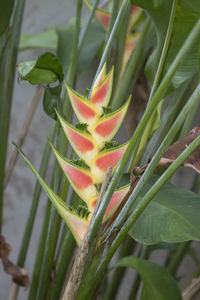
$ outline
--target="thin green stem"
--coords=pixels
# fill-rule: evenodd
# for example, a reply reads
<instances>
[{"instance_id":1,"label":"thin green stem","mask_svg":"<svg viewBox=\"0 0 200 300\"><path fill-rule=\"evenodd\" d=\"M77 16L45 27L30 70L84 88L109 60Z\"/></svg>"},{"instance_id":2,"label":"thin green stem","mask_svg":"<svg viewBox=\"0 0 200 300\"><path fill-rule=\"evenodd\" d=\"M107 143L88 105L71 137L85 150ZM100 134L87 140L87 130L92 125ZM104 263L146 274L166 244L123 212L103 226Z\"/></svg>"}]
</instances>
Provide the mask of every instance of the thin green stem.
<instances>
[{"instance_id":1,"label":"thin green stem","mask_svg":"<svg viewBox=\"0 0 200 300\"><path fill-rule=\"evenodd\" d=\"M168 271L174 276L176 275L177 270L181 263L190 246L191 242L192 241L186 241L188 242L181 243L176 250L171 259L168 266L167 267Z\"/></svg>"},{"instance_id":2,"label":"thin green stem","mask_svg":"<svg viewBox=\"0 0 200 300\"><path fill-rule=\"evenodd\" d=\"M142 133L149 119L156 108L161 98L180 63L199 37L200 29L200 19L196 24L179 52L171 65L153 97L151 102L145 112L134 134L129 143L129 145L120 162L117 168L115 173L112 178L103 200L100 206L100 208L96 215L91 233L92 236L96 236L95 235L103 218L103 217L113 193L118 183L126 164L130 158L130 156ZM199 85L194 94L195 102L199 100L198 94L200 85ZM172 131L171 135L175 134ZM195 98L197 93L197 99ZM193 102L191 100L189 103ZM186 105L186 110L188 107Z\"/></svg>"},{"instance_id":3,"label":"thin green stem","mask_svg":"<svg viewBox=\"0 0 200 300\"><path fill-rule=\"evenodd\" d=\"M107 43L106 45L100 61L95 77L93 81L92 87L94 84L96 79L104 64L108 58L109 55L112 48L113 42L120 23L123 18L125 17L125 13L127 8L129 5L129 0L124 0L122 5L117 16L116 20L114 24L111 32ZM91 87L91 91L92 89Z\"/></svg>"},{"instance_id":4,"label":"thin green stem","mask_svg":"<svg viewBox=\"0 0 200 300\"><path fill-rule=\"evenodd\" d=\"M21 248L19 254L17 264L21 267L23 267L25 262L26 257L29 245L33 227L37 210L41 192L41 186L39 182L37 181L34 192L32 203L27 221L26 228L24 234L23 240L21 244ZM51 152L51 148L48 142L47 142L45 146L45 148L43 154L39 171L39 174L43 177L45 176L49 159ZM50 141L51 140L52 142L55 136L56 128L55 124L49 136Z\"/></svg>"},{"instance_id":5,"label":"thin green stem","mask_svg":"<svg viewBox=\"0 0 200 300\"><path fill-rule=\"evenodd\" d=\"M113 273L111 280L108 285L108 286L104 300L110 300L115 299L115 298L120 287L121 282L126 271L126 269L124 268L116 268ZM121 245L122 249L121 247L118 257L118 259L125 257L132 254L133 252L134 246L135 248L136 243L133 239L128 236L124 242L125 243Z\"/></svg>"},{"instance_id":6,"label":"thin green stem","mask_svg":"<svg viewBox=\"0 0 200 300\"><path fill-rule=\"evenodd\" d=\"M170 42L174 24L174 21L176 13L177 0L173 0L173 2L167 31L164 43L163 48L158 66L149 98L149 100L147 106L148 106L158 86L163 70L164 65L167 55ZM143 134L139 147L132 166L135 165L139 165L141 158L147 143L152 133L152 129L154 124L157 117L157 115L156 110L148 122Z\"/></svg>"},{"instance_id":7,"label":"thin green stem","mask_svg":"<svg viewBox=\"0 0 200 300\"><path fill-rule=\"evenodd\" d=\"M136 47L133 52L129 61L127 68L120 84L120 87L115 94L112 100L112 103L113 109L119 108L123 102L125 98L129 95L135 83L139 73L144 63L149 47L144 46L149 43L148 42L148 36L150 31L151 25L151 21L149 20L148 19L143 29L139 39L137 43Z\"/></svg>"},{"instance_id":8,"label":"thin green stem","mask_svg":"<svg viewBox=\"0 0 200 300\"><path fill-rule=\"evenodd\" d=\"M134 277L133 283L129 294L129 298L128 298L129 300L136 299L136 298L138 291L138 290L140 283L141 282L139 273L136 270L136 273ZM150 254L150 247L146 246L148 245L144 245L143 244L141 253L139 257L142 259L148 259L148 258Z\"/></svg>"},{"instance_id":9,"label":"thin green stem","mask_svg":"<svg viewBox=\"0 0 200 300\"><path fill-rule=\"evenodd\" d=\"M141 165L145 165L148 161L150 156L153 152L153 151L163 139L169 131L170 129L184 105L185 103L185 99L187 99L191 96L191 92L195 89L193 88L190 93L190 89L191 81L186 81L188 82L183 83L178 89L171 100L164 113L161 120L161 125L159 129L155 132L149 143L147 147L141 161Z\"/></svg>"},{"instance_id":10,"label":"thin green stem","mask_svg":"<svg viewBox=\"0 0 200 300\"><path fill-rule=\"evenodd\" d=\"M99 0L96 0L93 5L92 8L92 9L87 20L85 25L84 25L83 29L80 34L80 40L78 50L80 54L80 52L81 50L83 45L89 28L91 23L96 9L99 3Z\"/></svg>"},{"instance_id":11,"label":"thin green stem","mask_svg":"<svg viewBox=\"0 0 200 300\"><path fill-rule=\"evenodd\" d=\"M119 5L119 0L114 0L116 1L113 1L111 13L110 18L109 25L106 35L104 44L106 45L108 41L110 35L114 24L118 13Z\"/></svg>"},{"instance_id":12,"label":"thin green stem","mask_svg":"<svg viewBox=\"0 0 200 300\"><path fill-rule=\"evenodd\" d=\"M58 260L56 261L55 276L56 274L55 282L52 282L51 285L49 292L49 299L59 299L62 288L63 283L65 279L66 273L67 270L70 263L73 252L76 246L76 243L72 234L66 226L63 239L60 248L58 255Z\"/></svg>"},{"instance_id":13,"label":"thin green stem","mask_svg":"<svg viewBox=\"0 0 200 300\"><path fill-rule=\"evenodd\" d=\"M0 160L0 218L0 233L2 230L3 208L3 189L5 167L6 163L7 147L9 127L10 116L12 101L12 94L13 90L15 73L16 65L16 60L18 49L19 40L21 28L23 13L25 4L25 0L19 0L16 4L13 19L12 26L10 30L10 37L5 46L3 52L1 56L0 65L0 92L1 96L0 107L0 143L1 147Z\"/></svg>"},{"instance_id":14,"label":"thin green stem","mask_svg":"<svg viewBox=\"0 0 200 300\"><path fill-rule=\"evenodd\" d=\"M76 19L75 30L72 47L71 54L71 63L69 69L68 81L69 85L73 85L73 83L75 76L76 67L78 51L79 36L81 24L81 16L82 6L83 0L77 0L76 13Z\"/></svg>"},{"instance_id":15,"label":"thin green stem","mask_svg":"<svg viewBox=\"0 0 200 300\"><path fill-rule=\"evenodd\" d=\"M111 253L117 249L123 239L126 235L147 206L152 200L153 198L176 171L184 162L200 145L200 136L198 136L178 157L168 168L147 193L134 210L134 211L130 216L127 221L122 228L111 246L108 252L108 256L110 251Z\"/></svg>"},{"instance_id":16,"label":"thin green stem","mask_svg":"<svg viewBox=\"0 0 200 300\"><path fill-rule=\"evenodd\" d=\"M113 90L116 94L118 92L118 88L116 87L120 87L120 84L119 84L123 74L122 71L123 71L123 67L122 63L124 58L125 52L125 44L127 40L127 32L129 23L130 13L130 7L131 6L127 7L127 11L126 16L127 16L125 20L123 20L123 25L119 27L117 34L117 53L115 61L115 70L114 75Z\"/></svg>"},{"instance_id":17,"label":"thin green stem","mask_svg":"<svg viewBox=\"0 0 200 300\"><path fill-rule=\"evenodd\" d=\"M40 275L36 299L41 300L46 298L48 290L48 285L49 285L52 268L54 259L54 257L59 230L61 222L61 219L57 212L56 208L52 205L51 204L49 220L47 231L46 234L46 240L42 262L41 270ZM60 169L59 169L57 161L55 161L53 176L53 185L54 191L58 192L60 183Z\"/></svg>"},{"instance_id":18,"label":"thin green stem","mask_svg":"<svg viewBox=\"0 0 200 300\"><path fill-rule=\"evenodd\" d=\"M44 220L40 237L39 245L37 249L37 254L35 262L34 268L29 295L28 300L35 300L37 292L40 275L44 252L46 241L47 232L48 228L50 212L51 205L52 205L50 201L47 198L47 203L46 207Z\"/></svg>"},{"instance_id":19,"label":"thin green stem","mask_svg":"<svg viewBox=\"0 0 200 300\"><path fill-rule=\"evenodd\" d=\"M168 27L164 43L158 66L156 73L151 91L149 98L149 102L148 103L150 102L158 86L161 76L168 51L172 34L176 12L177 0L173 0L172 7L170 15Z\"/></svg>"},{"instance_id":20,"label":"thin green stem","mask_svg":"<svg viewBox=\"0 0 200 300\"><path fill-rule=\"evenodd\" d=\"M95 277L93 279L93 287L90 291L86 288L81 288L79 292L80 297L78 297L78 300L82 300L90 294L91 296L95 289L95 288L98 283L110 260L124 238L134 223L145 208L149 203L154 196L168 179L174 174L176 170L190 154L198 145L200 137L197 138L179 157L165 172L151 189L142 200L129 218L123 226L115 239L112 244L108 249L106 253L102 258L100 262L98 261L97 269ZM172 127L167 136L159 148L145 172L130 197L123 209L116 220L113 226L109 231L112 235L112 233L118 231L118 226L123 223L124 218L126 217L131 208L133 204L133 199L136 199L149 178L151 174L156 167L158 162L162 156L165 150L168 146L183 122L187 114L190 109L195 103L200 101L199 92L200 94L200 86L199 84L192 96L185 106L183 110ZM106 209L107 204L106 194L102 202L102 206L100 206L99 211ZM113 178L116 178L116 172ZM109 191L110 185L106 193ZM86 282L88 279L86 275ZM149 107L151 107L153 100L152 102ZM112 179L111 182L112 185Z\"/></svg>"},{"instance_id":21,"label":"thin green stem","mask_svg":"<svg viewBox=\"0 0 200 300\"><path fill-rule=\"evenodd\" d=\"M147 206L162 187L176 171L191 154L193 152L200 146L200 136L198 136L185 150L170 166L157 181L153 186L146 194L144 197L136 207L133 212L122 227L118 234L108 249L106 254L101 261L98 266L95 277L95 281L93 283L93 290L88 291L87 289L81 291L80 297L76 298L79 300L82 300L94 291L95 286L94 283L99 281L102 273L105 269L110 260L122 241L128 233L131 228L137 220Z\"/></svg>"}]
</instances>

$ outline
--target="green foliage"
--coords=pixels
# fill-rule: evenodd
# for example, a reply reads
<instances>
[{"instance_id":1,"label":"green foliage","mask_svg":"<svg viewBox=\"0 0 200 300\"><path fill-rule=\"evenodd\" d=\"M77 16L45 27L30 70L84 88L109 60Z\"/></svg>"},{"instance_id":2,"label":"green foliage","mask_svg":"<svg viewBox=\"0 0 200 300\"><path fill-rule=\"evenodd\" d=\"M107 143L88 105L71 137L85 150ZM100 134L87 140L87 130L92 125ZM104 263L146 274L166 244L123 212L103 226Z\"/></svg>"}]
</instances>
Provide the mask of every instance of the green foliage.
<instances>
[{"instance_id":1,"label":"green foliage","mask_svg":"<svg viewBox=\"0 0 200 300\"><path fill-rule=\"evenodd\" d=\"M35 61L29 61L18 64L18 69L19 75L21 80L25 80L30 81L28 82L32 84L51 83L56 82L58 79L61 83L63 79L63 68L57 56L49 52L47 52L38 57L39 58Z\"/></svg>"},{"instance_id":2,"label":"green foliage","mask_svg":"<svg viewBox=\"0 0 200 300\"><path fill-rule=\"evenodd\" d=\"M106 115L112 113L112 108L110 106L104 107L103 105L102 110L103 108L103 114Z\"/></svg>"},{"instance_id":3,"label":"green foliage","mask_svg":"<svg viewBox=\"0 0 200 300\"><path fill-rule=\"evenodd\" d=\"M55 50L57 46L58 41L58 37L56 31L56 29L52 26L46 30L46 31L33 34L23 34L21 35L20 40L19 49L22 51L32 49L36 49L43 48Z\"/></svg>"},{"instance_id":4,"label":"green foliage","mask_svg":"<svg viewBox=\"0 0 200 300\"><path fill-rule=\"evenodd\" d=\"M61 89L61 85L59 85L53 88L49 87L50 86L45 87L45 90L43 100L43 107L44 111L47 115L53 119L56 119L56 116L55 109L58 105L60 98Z\"/></svg>"},{"instance_id":5,"label":"green foliage","mask_svg":"<svg viewBox=\"0 0 200 300\"><path fill-rule=\"evenodd\" d=\"M105 142L104 148L101 150L106 150L111 149L118 146L119 145L117 141L113 140L110 142Z\"/></svg>"},{"instance_id":6,"label":"green foliage","mask_svg":"<svg viewBox=\"0 0 200 300\"><path fill-rule=\"evenodd\" d=\"M80 122L76 124L76 128L84 132L88 132L87 131L88 124L86 123L80 123Z\"/></svg>"},{"instance_id":7,"label":"green foliage","mask_svg":"<svg viewBox=\"0 0 200 300\"><path fill-rule=\"evenodd\" d=\"M89 169L88 165L83 161L85 160L79 159L74 159L70 161L72 162L70 163L72 163L77 166L87 169Z\"/></svg>"},{"instance_id":8,"label":"green foliage","mask_svg":"<svg viewBox=\"0 0 200 300\"><path fill-rule=\"evenodd\" d=\"M8 0L4 1L0 1L0 33L0 37L7 28L9 24L13 9L14 4L14 0Z\"/></svg>"},{"instance_id":9,"label":"green foliage","mask_svg":"<svg viewBox=\"0 0 200 300\"><path fill-rule=\"evenodd\" d=\"M177 284L175 280L165 268L161 266L146 260L140 259L136 257L128 256L130 257L125 257L118 261L115 267L121 267L132 268L136 269L139 273L143 281L143 286L140 300L148 300L152 299L157 300L167 300L171 299L176 300L180 300L182 299L180 291Z\"/></svg>"},{"instance_id":10,"label":"green foliage","mask_svg":"<svg viewBox=\"0 0 200 300\"><path fill-rule=\"evenodd\" d=\"M183 44L190 32L199 17L199 12L193 9L193 1L177 0L176 12L172 34L170 43L162 74L162 78L165 74L177 53L181 48ZM150 15L153 20L157 37L157 45L153 53L150 57L146 67L147 74L150 80L153 81L160 57L162 49L168 26L169 20L172 4L172 0L163 0L160 5L154 6L152 0L136 0L133 4L140 6L146 10ZM186 57L179 67L172 81L173 85L173 89L178 87L182 83L193 76L198 70L198 51L200 46L198 42ZM194 0L194 5L196 8L197 5Z\"/></svg>"},{"instance_id":11,"label":"green foliage","mask_svg":"<svg viewBox=\"0 0 200 300\"><path fill-rule=\"evenodd\" d=\"M200 234L199 230L200 226L200 220L199 216L200 212L200 197L191 191L180 189L168 182L157 194L141 215L129 233L133 238L145 244L155 244L159 242L163 242L176 243L191 240L200 240ZM145 195L150 188L156 183L157 177L153 176L143 190L140 196ZM137 203L140 201L140 198Z\"/></svg>"}]
</instances>

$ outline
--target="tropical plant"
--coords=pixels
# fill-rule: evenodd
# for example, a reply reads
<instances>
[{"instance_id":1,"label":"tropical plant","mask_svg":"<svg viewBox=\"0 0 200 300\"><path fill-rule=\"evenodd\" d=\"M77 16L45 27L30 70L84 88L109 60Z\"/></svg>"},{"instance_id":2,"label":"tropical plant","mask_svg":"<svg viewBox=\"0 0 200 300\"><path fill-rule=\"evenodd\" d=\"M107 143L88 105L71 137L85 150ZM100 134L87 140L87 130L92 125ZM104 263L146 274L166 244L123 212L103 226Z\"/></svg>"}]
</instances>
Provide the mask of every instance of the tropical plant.
<instances>
[{"instance_id":1,"label":"tropical plant","mask_svg":"<svg viewBox=\"0 0 200 300\"><path fill-rule=\"evenodd\" d=\"M52 27L45 32L21 38L21 48L26 49L38 47L56 49L56 54L46 52L33 61L18 63L18 70L20 78L34 84L45 85L43 104L45 113L52 118L52 127L39 173L34 167L19 146L15 144L18 150L35 175L38 180L18 260L19 268L24 266L40 194L39 186L42 186L50 200L47 205L28 299L64 299L68 300L103 299L115 299L127 268L132 268L136 270L127 299L190 299L198 291L199 275L199 259L190 241L200 241L200 207L199 184L200 162L200 125L192 129L200 101L199 66L200 4L195 0L162 0L108 1L99 4L98 0L92 2L77 0L76 19L65 28ZM194 169L194 180L191 190L182 189L168 181L182 165ZM188 252L196 262L196 271L190 277L185 288L181 292L177 270ZM84 96L77 92L76 81L77 77L91 67L91 62L96 57L98 65L91 88L86 90ZM121 125L124 118L138 123L130 139L121 145L113 139ZM48 165L50 149L52 149L56 157L50 186L45 182L44 175ZM167 253L167 260L161 265L150 260L150 254L159 249L164 249ZM81 13L83 1L90 10L87 20L81 21ZM75 247L77 247L76 257L71 269ZM117 262L113 264L111 260L117 252ZM107 12L97 5L107 5ZM62 218L67 226L62 229ZM141 295L140 290L141 279L143 283ZM17 288L13 298L17 299ZM5 250L7 244L2 240ZM194 284L190 284L194 276Z\"/></svg>"}]
</instances>

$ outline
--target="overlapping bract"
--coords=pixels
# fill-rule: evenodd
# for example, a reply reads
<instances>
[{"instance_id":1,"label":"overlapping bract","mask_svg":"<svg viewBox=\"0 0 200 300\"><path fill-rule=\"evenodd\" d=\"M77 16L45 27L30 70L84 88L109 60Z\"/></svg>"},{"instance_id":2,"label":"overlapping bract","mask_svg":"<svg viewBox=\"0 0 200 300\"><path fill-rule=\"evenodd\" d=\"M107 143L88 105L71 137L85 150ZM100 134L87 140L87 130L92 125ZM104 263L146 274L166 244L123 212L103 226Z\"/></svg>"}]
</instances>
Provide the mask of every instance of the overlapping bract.
<instances>
[{"instance_id":1,"label":"overlapping bract","mask_svg":"<svg viewBox=\"0 0 200 300\"><path fill-rule=\"evenodd\" d=\"M66 84L68 95L75 113L80 123L75 127L68 123L61 115L57 113L61 125L67 138L78 157L80 157L84 163L81 165L73 161L68 160L59 153L52 144L53 150L60 165L73 188L82 200L86 203L91 214L93 213L99 194L98 188L103 181L107 170L109 166L114 170L121 159L128 146L128 143L113 147L112 140L120 126L125 116L130 99L119 109L114 112L107 113L112 90L113 73L113 69L106 75L106 66L105 64L96 80L93 88L91 92L91 98L84 97L75 91ZM116 209L128 191L129 185L117 189L111 199L105 214L104 221L107 220ZM77 242L80 243L87 229L86 224L89 224L89 218L83 218L83 227L80 231L76 229L76 221L75 216L69 217L70 210L66 216L66 222L71 228L73 233L76 237ZM80 216L77 216L77 228L79 228L81 219Z\"/></svg>"}]
</instances>

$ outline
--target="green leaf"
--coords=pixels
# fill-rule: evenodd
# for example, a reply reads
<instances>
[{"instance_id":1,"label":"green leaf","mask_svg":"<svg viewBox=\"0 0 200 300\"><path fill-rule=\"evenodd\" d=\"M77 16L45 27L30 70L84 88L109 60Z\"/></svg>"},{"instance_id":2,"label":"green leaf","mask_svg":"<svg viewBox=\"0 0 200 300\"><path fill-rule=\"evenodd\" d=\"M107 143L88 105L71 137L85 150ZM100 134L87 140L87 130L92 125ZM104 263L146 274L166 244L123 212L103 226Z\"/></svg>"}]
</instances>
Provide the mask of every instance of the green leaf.
<instances>
[{"instance_id":1,"label":"green leaf","mask_svg":"<svg viewBox=\"0 0 200 300\"><path fill-rule=\"evenodd\" d=\"M48 84L59 80L61 83L63 79L63 71L62 66L57 56L49 52L47 52L38 57L39 58L35 61L29 61L18 64L18 69L19 75L21 80L26 80L30 82L28 83L35 84L48 83Z\"/></svg>"},{"instance_id":2,"label":"green leaf","mask_svg":"<svg viewBox=\"0 0 200 300\"><path fill-rule=\"evenodd\" d=\"M145 244L153 244L164 241L164 242L173 243L181 242L191 240L200 240L200 217L199 219L200 211L200 197L192 192L178 188L171 183L167 183L154 198L141 215L136 222L129 233L131 237ZM153 176L143 190L142 195L145 195L148 190L154 185L157 179L157 176ZM141 198L137 200L140 201Z\"/></svg>"},{"instance_id":3,"label":"green leaf","mask_svg":"<svg viewBox=\"0 0 200 300\"><path fill-rule=\"evenodd\" d=\"M7 28L9 24L13 9L14 4L14 0L4 0L0 1L0 37Z\"/></svg>"},{"instance_id":4,"label":"green leaf","mask_svg":"<svg viewBox=\"0 0 200 300\"><path fill-rule=\"evenodd\" d=\"M182 299L180 291L177 284L175 280L165 268L152 262L134 257L131 256L120 259L114 267L121 267L132 268L136 269L139 273L143 281L143 287L141 296L140 300L167 300L171 299L176 300Z\"/></svg>"},{"instance_id":5,"label":"green leaf","mask_svg":"<svg viewBox=\"0 0 200 300\"><path fill-rule=\"evenodd\" d=\"M19 50L23 51L24 50L28 50L38 48L43 48L55 50L57 48L58 38L55 28L51 27L49 27L46 31L33 34L23 34L21 35L20 40Z\"/></svg>"},{"instance_id":6,"label":"green leaf","mask_svg":"<svg viewBox=\"0 0 200 300\"><path fill-rule=\"evenodd\" d=\"M121 178L119 183L118 187L120 187L130 184L130 173L124 173Z\"/></svg>"},{"instance_id":7,"label":"green leaf","mask_svg":"<svg viewBox=\"0 0 200 300\"><path fill-rule=\"evenodd\" d=\"M96 21L95 21L93 22L92 22L88 30L88 32L84 42L78 59L77 68L77 72L80 73L84 72L97 54L99 50L99 49L103 42L105 38L105 34L106 34L101 25Z\"/></svg>"},{"instance_id":8,"label":"green leaf","mask_svg":"<svg viewBox=\"0 0 200 300\"><path fill-rule=\"evenodd\" d=\"M77 60L77 73L80 74L84 72L93 60L105 38L105 32L100 25L96 22L92 22L88 31L87 35L83 44ZM57 54L60 59L63 66L64 71L66 72L70 62L72 44L75 27L75 23L73 19L66 28L60 28L56 29L58 36L58 43ZM68 55L65 54L68 53Z\"/></svg>"},{"instance_id":9,"label":"green leaf","mask_svg":"<svg viewBox=\"0 0 200 300\"><path fill-rule=\"evenodd\" d=\"M58 37L57 54L61 62L63 67L63 68L65 74L67 70L70 62L71 55L71 51L73 40L75 24L73 20L67 25L69 26L65 27L56 27L56 32Z\"/></svg>"},{"instance_id":10,"label":"green leaf","mask_svg":"<svg viewBox=\"0 0 200 300\"><path fill-rule=\"evenodd\" d=\"M166 59L164 65L163 73L162 73L161 79L166 72L182 46L199 17L199 15L193 7L199 6L195 0L188 1L190 2L189 4L187 0L178 0L176 12L172 34ZM136 0L133 4L140 6L146 10L153 20L157 37L157 44L155 49L153 53L150 57L147 63L146 69L148 77L151 81L153 81L160 57L168 26L172 4L172 0L163 0L159 5L155 6L153 0ZM200 44L198 42L195 47L189 53L179 67L172 80L173 85L173 89L178 87L182 83L192 76L198 69L198 53Z\"/></svg>"},{"instance_id":11,"label":"green leaf","mask_svg":"<svg viewBox=\"0 0 200 300\"><path fill-rule=\"evenodd\" d=\"M53 119L56 120L57 117L56 116L55 109L57 106L59 102L61 90L61 85L57 85L59 86L53 87L55 88L45 87L45 91L43 99L43 108L46 114Z\"/></svg>"}]
</instances>

